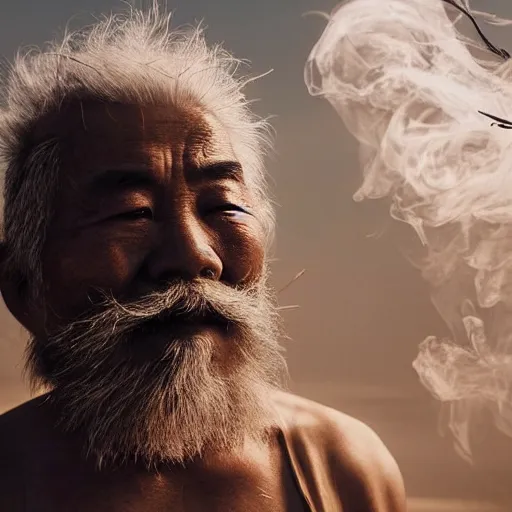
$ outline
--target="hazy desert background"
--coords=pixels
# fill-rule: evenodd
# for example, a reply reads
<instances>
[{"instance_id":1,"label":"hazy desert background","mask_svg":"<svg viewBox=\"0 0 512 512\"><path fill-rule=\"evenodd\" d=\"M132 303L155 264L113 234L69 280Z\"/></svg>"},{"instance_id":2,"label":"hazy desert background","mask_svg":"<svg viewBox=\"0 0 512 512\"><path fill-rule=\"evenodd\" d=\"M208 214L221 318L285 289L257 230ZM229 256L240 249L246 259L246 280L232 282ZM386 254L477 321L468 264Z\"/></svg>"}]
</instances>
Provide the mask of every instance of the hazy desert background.
<instances>
[{"instance_id":1,"label":"hazy desert background","mask_svg":"<svg viewBox=\"0 0 512 512\"><path fill-rule=\"evenodd\" d=\"M278 230L274 279L276 286L284 285L303 267L308 272L281 295L283 304L299 304L301 309L285 313L291 341L287 345L294 390L356 416L371 425L385 441L400 464L406 481L411 512L482 512L512 509L504 497L511 481L512 465L507 455L512 443L499 441L492 432L479 445L485 460L472 468L455 454L450 441L437 434L438 406L422 388L411 366L419 343L429 334L444 335L446 330L430 304L427 288L399 252L396 235L390 232L386 211L376 204L355 204L351 197L359 182L356 147L327 103L309 96L303 83L303 64L326 23L320 17L302 17L309 10L329 11L337 3L333 0L176 0L168 5L176 11L175 24L205 19L209 41L221 41L238 56L251 60L255 75L273 68L274 72L251 86L250 96L262 99L255 105L259 113L275 115L273 122L277 132L277 153L269 162L278 204ZM90 13L99 14L122 5L110 0L2 0L0 8L0 55L11 60L18 46L39 45L62 31L68 21L73 26L91 22ZM14 406L30 396L20 377L25 335L1 304L0 313L0 411ZM512 4L503 0L473 1L474 8L512 17ZM512 28L485 28L486 33L495 41L512 52Z\"/></svg>"}]
</instances>

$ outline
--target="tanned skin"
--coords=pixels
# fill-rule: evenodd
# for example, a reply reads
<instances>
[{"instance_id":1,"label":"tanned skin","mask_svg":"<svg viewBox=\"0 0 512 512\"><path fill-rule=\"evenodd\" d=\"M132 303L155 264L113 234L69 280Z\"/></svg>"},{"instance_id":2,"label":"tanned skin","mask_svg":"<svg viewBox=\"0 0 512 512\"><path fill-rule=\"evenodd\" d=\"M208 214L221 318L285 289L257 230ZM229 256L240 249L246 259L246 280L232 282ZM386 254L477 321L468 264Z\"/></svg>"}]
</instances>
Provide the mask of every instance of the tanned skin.
<instances>
[{"instance_id":1,"label":"tanned skin","mask_svg":"<svg viewBox=\"0 0 512 512\"><path fill-rule=\"evenodd\" d=\"M1 292L11 312L33 335L44 337L45 330L62 326L90 307L90 289L110 290L116 298L133 297L155 289L167 280L178 277L184 279L208 276L233 287L259 280L265 266L264 233L256 217L250 214L217 216L218 204L242 205L250 213L254 200L241 175L217 177L199 170L218 162L238 162L226 132L213 117L192 106L184 108L145 107L88 102L69 106L62 112L49 117L37 129L36 138L63 137L70 143L63 149L61 180L43 254L43 273L46 286L44 302L29 302L27 291L15 278L3 276ZM307 510L284 450L278 428L265 443L250 440L232 452L209 451L183 465L170 462L149 470L142 462L98 469L94 460L84 457L79 433L65 433L56 426L60 411L44 395L0 416L0 510L8 512L277 512ZM405 512L404 486L398 468L379 438L364 425L338 412L286 393L277 393L272 399L280 416L286 418L292 429L306 429L317 438L339 489L339 510L345 512ZM146 173L144 183L126 193L110 189L103 194L93 183L104 171L114 169ZM215 342L219 364L230 365L230 346L221 337Z\"/></svg>"}]
</instances>

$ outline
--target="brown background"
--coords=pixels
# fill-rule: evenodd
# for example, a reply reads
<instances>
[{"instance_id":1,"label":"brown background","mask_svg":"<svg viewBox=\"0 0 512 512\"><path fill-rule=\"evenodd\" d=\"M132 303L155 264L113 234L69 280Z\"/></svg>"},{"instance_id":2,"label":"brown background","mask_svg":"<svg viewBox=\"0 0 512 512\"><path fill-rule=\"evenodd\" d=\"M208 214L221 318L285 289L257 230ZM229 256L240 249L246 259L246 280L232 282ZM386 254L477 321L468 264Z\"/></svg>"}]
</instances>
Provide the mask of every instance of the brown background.
<instances>
[{"instance_id":1,"label":"brown background","mask_svg":"<svg viewBox=\"0 0 512 512\"><path fill-rule=\"evenodd\" d=\"M309 51L325 25L320 18L302 16L307 10L329 10L337 3L332 0L177 0L168 6L176 10L176 24L204 19L209 28L207 33L209 41L221 41L238 56L252 60L254 73L262 73L273 67L274 73L251 86L250 96L264 98L255 105L259 113L276 115L273 122L277 132L276 155L269 161L278 205L278 230L274 279L276 286L282 286L304 267L308 272L281 295L282 304L299 304L301 309L285 313L291 341L287 342L293 390L350 413L370 424L383 438L399 462L405 477L413 512L486 512L502 495L510 481L508 458L498 461L488 438L480 446L488 454L486 465L478 464L473 468L457 457L450 442L437 434L438 406L422 388L411 366L419 342L430 334L443 335L446 331L430 304L427 288L400 253L395 235L390 235L387 211L377 204L355 204L351 197L359 182L356 147L327 103L308 96L301 71ZM71 26L92 22L88 13L100 13L120 5L108 0L19 0L15 2L0 0L0 54L10 59L19 45L41 44L61 31L73 15ZM1 304L0 311L0 410L4 410L29 397L20 375L25 335ZM485 1L474 2L474 7L512 17L512 5L503 0ZM486 31L497 42L512 51L512 28ZM500 510L512 510L512 505L502 505Z\"/></svg>"}]
</instances>

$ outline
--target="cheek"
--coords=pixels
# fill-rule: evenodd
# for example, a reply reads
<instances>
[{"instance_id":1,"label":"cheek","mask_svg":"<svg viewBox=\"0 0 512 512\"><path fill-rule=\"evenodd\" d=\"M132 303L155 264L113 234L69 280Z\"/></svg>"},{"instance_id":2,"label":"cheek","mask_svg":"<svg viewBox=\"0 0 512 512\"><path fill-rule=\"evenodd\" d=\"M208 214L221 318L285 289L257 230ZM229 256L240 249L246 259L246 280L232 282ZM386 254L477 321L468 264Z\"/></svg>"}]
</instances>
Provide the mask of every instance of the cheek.
<instances>
[{"instance_id":1,"label":"cheek","mask_svg":"<svg viewBox=\"0 0 512 512\"><path fill-rule=\"evenodd\" d=\"M254 221L237 224L229 230L221 231L220 244L224 266L224 272L223 279L232 284L248 284L256 282L261 278L265 262L264 233L257 221L253 220Z\"/></svg>"},{"instance_id":2,"label":"cheek","mask_svg":"<svg viewBox=\"0 0 512 512\"><path fill-rule=\"evenodd\" d=\"M69 239L47 244L43 256L43 270L47 287L47 299L55 311L65 318L77 315L90 306L89 296L93 289L109 290L116 294L123 291L132 281L147 253L150 244L148 236L139 236L135 233L125 236L119 235L113 236L99 230L90 231Z\"/></svg>"}]
</instances>

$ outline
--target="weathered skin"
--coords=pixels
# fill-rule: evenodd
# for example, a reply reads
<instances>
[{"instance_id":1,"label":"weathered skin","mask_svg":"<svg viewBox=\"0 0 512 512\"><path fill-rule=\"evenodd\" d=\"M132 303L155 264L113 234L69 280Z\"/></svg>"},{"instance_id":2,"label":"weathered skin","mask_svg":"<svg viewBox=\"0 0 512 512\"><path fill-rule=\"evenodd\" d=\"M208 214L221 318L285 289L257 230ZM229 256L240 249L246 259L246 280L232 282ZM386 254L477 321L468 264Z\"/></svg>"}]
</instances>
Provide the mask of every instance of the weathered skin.
<instances>
[{"instance_id":1,"label":"weathered skin","mask_svg":"<svg viewBox=\"0 0 512 512\"><path fill-rule=\"evenodd\" d=\"M181 108L108 105L91 102L68 107L63 113L49 118L37 128L36 139L58 135L63 141L61 184L43 255L43 269L47 287L45 307L29 302L13 280L2 279L1 290L9 309L33 335L44 337L44 331L69 321L89 306L88 292L92 286L110 290L117 297L136 297L172 277L192 278L206 274L233 286L259 280L264 267L264 235L255 215L219 219L202 213L214 201L244 204L250 210L254 197L240 178L223 178L221 183L196 176L198 168L216 162L237 161L227 134L212 116L192 107ZM366 426L338 412L290 394L278 393L272 397L279 425L267 442L248 441L242 448L224 453L209 452L183 466L170 464L153 472L134 463L118 469L97 469L92 460L85 460L79 437L64 433L54 425L60 413L42 396L0 416L0 510L14 512L196 512L272 512L311 510L331 512L405 512L403 483L396 464L376 435ZM127 168L146 171L150 186L118 195L115 190L102 197L88 188L94 175L105 170ZM218 364L230 365L229 344L218 338ZM104 221L113 215L137 209L141 217ZM160 212L158 224L145 216L144 207Z\"/></svg>"},{"instance_id":2,"label":"weathered skin","mask_svg":"<svg viewBox=\"0 0 512 512\"><path fill-rule=\"evenodd\" d=\"M0 417L2 461L0 467L0 510L16 512L162 512L225 512L296 512L309 510L331 512L405 512L406 508L402 479L395 462L383 444L371 430L356 420L331 409L284 392L275 397L277 408L288 426L286 432L291 439L297 433L312 442L298 443L294 458L299 466L301 457L305 459L304 478L321 488L318 495L310 491L310 509L304 498L282 444L279 429L268 445L248 444L242 453L211 456L182 467L169 466L154 472L132 466L116 471L104 470L100 472L80 457L80 448L72 440L55 431L43 398L37 398ZM307 453L318 449L319 459L311 463Z\"/></svg>"}]
</instances>

